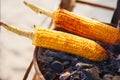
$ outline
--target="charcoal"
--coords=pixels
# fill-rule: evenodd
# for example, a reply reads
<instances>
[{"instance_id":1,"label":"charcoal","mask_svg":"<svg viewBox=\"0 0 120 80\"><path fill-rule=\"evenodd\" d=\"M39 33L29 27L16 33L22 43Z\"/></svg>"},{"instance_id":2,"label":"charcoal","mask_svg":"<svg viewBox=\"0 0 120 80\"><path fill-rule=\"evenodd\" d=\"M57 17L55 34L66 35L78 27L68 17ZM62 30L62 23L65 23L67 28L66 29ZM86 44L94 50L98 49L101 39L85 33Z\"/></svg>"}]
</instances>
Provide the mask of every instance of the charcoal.
<instances>
[{"instance_id":1,"label":"charcoal","mask_svg":"<svg viewBox=\"0 0 120 80\"><path fill-rule=\"evenodd\" d=\"M46 62L51 63L55 60L54 59L53 57L46 57Z\"/></svg>"},{"instance_id":2,"label":"charcoal","mask_svg":"<svg viewBox=\"0 0 120 80\"><path fill-rule=\"evenodd\" d=\"M78 56L73 55L58 51L48 49L40 48L37 54L37 57L38 65L40 68L40 69L46 80L97 80L102 79L107 80L108 78L106 77L108 74L114 76L112 77L117 76L119 76L120 74L120 59L118 58L118 54L115 54L109 50L108 52L109 58L107 60L100 62L94 62Z\"/></svg>"},{"instance_id":3,"label":"charcoal","mask_svg":"<svg viewBox=\"0 0 120 80\"><path fill-rule=\"evenodd\" d=\"M52 80L52 73L48 72L46 72L45 76L46 80Z\"/></svg>"},{"instance_id":4,"label":"charcoal","mask_svg":"<svg viewBox=\"0 0 120 80\"><path fill-rule=\"evenodd\" d=\"M52 71L56 73L60 73L63 72L64 68L63 64L59 61L54 61L51 66Z\"/></svg>"},{"instance_id":5,"label":"charcoal","mask_svg":"<svg viewBox=\"0 0 120 80\"><path fill-rule=\"evenodd\" d=\"M108 49L115 54L120 54L120 42L119 44L113 45L108 45Z\"/></svg>"},{"instance_id":6,"label":"charcoal","mask_svg":"<svg viewBox=\"0 0 120 80\"><path fill-rule=\"evenodd\" d=\"M81 80L83 79L84 80L95 80L90 73L89 73L85 71L82 73L81 74ZM82 74L85 74L85 77L82 76Z\"/></svg>"},{"instance_id":7,"label":"charcoal","mask_svg":"<svg viewBox=\"0 0 120 80\"><path fill-rule=\"evenodd\" d=\"M84 69L89 73L90 73L94 80L100 80L99 72L98 67L95 66L87 69Z\"/></svg>"},{"instance_id":8,"label":"charcoal","mask_svg":"<svg viewBox=\"0 0 120 80\"><path fill-rule=\"evenodd\" d=\"M70 55L68 58L68 55L57 51L54 51L46 50L45 55L48 57L54 57L55 59L59 59L63 61L68 60L70 60Z\"/></svg>"}]
</instances>

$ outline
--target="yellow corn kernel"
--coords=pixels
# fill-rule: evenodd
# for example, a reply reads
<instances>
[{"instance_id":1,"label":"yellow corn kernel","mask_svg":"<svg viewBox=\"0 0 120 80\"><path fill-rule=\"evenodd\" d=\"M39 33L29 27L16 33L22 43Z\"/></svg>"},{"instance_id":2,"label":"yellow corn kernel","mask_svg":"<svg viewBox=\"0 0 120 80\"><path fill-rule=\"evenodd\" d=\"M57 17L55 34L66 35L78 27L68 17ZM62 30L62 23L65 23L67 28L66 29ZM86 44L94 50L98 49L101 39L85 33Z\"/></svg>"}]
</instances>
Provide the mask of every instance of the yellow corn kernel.
<instances>
[{"instance_id":1,"label":"yellow corn kernel","mask_svg":"<svg viewBox=\"0 0 120 80\"><path fill-rule=\"evenodd\" d=\"M90 19L80 16L77 15L72 13L72 12L67 11L63 9L55 10L57 11L51 12L47 11L36 6L35 6L32 4L25 2L25 6L26 5L31 8L31 9L37 13L41 13L46 15L52 18L53 18L54 25L57 27L59 27L67 30L71 32L72 33L85 37L92 39L101 41L105 43L111 44L115 44L119 42L120 42L120 31L118 29L106 24L100 22L95 20Z\"/></svg>"},{"instance_id":2,"label":"yellow corn kernel","mask_svg":"<svg viewBox=\"0 0 120 80\"><path fill-rule=\"evenodd\" d=\"M85 38L81 37L71 34L59 31L52 30L48 29L39 28L35 28L35 31L33 32L28 32L21 29L19 29L15 27L10 26L1 22L0 24L8 30L9 30L16 33L17 34L27 37L33 40L33 45L42 47L50 49L58 50L60 51L67 52L67 53L75 55L80 56L93 61L102 61L106 59L108 58L106 57L108 57L106 52L100 45L93 41Z\"/></svg>"},{"instance_id":3,"label":"yellow corn kernel","mask_svg":"<svg viewBox=\"0 0 120 80\"><path fill-rule=\"evenodd\" d=\"M68 11L63 9L58 9L60 10L56 10L54 14L54 23L56 27L59 27L67 30L75 34L85 37L92 39L101 41L105 43L112 44L114 44L120 42L120 31L118 29L108 25L102 23L95 20L90 19L80 16L74 14Z\"/></svg>"}]
</instances>

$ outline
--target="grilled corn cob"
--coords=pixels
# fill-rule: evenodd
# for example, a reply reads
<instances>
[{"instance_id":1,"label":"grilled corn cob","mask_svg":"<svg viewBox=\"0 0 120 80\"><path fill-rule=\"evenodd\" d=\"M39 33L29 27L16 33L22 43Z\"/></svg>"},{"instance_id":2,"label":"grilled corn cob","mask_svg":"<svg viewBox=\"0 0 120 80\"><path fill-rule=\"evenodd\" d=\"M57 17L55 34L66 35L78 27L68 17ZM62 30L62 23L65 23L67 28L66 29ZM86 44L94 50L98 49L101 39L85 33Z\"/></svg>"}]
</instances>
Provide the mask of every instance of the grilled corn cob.
<instances>
[{"instance_id":1,"label":"grilled corn cob","mask_svg":"<svg viewBox=\"0 0 120 80\"><path fill-rule=\"evenodd\" d=\"M33 45L42 47L52 49L61 51L66 52L71 54L80 56L93 61L101 61L107 59L107 54L106 52L100 45L93 41L88 39L84 38L74 35L59 31L52 30L48 29L39 28L35 28L35 31L31 32L30 32L20 29L17 28L6 24L2 22L0 22L0 26L1 25L8 30L9 30L19 35L20 35L24 36L33 40Z\"/></svg>"},{"instance_id":2,"label":"grilled corn cob","mask_svg":"<svg viewBox=\"0 0 120 80\"><path fill-rule=\"evenodd\" d=\"M60 9L53 12L49 12L43 9L37 7L32 4L30 4L26 2L25 3L25 4L37 13L41 13L46 15L52 18L53 18L54 25L57 27L65 29L75 34L85 37L92 39L101 41L105 43L111 44L115 44L119 42L120 42L120 31L116 28L113 27L109 25L107 25L103 23L99 22L95 20L90 19L80 16L73 14L73 13L63 9Z\"/></svg>"}]
</instances>

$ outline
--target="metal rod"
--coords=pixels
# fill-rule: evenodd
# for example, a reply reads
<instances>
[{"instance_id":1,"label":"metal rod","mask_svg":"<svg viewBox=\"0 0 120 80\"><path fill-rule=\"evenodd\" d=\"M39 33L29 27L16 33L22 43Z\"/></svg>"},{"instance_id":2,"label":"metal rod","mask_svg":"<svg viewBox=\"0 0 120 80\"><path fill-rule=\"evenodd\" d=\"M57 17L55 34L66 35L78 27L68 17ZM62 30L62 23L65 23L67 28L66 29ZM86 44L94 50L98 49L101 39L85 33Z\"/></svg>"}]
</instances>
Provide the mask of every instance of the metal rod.
<instances>
[{"instance_id":1,"label":"metal rod","mask_svg":"<svg viewBox=\"0 0 120 80\"><path fill-rule=\"evenodd\" d=\"M25 73L25 74L23 78L23 80L27 80L29 74L32 68L33 64L33 60L32 60L26 72Z\"/></svg>"},{"instance_id":2,"label":"metal rod","mask_svg":"<svg viewBox=\"0 0 120 80\"><path fill-rule=\"evenodd\" d=\"M39 80L45 80L45 79L40 70L37 63L37 59L36 56L37 58L38 47L36 47L34 53L33 57L33 61L34 67L39 78Z\"/></svg>"},{"instance_id":3,"label":"metal rod","mask_svg":"<svg viewBox=\"0 0 120 80\"><path fill-rule=\"evenodd\" d=\"M90 2L86 1L78 0L75 1L78 3L80 3L89 5L101 8L114 11L115 9L115 8L108 6L103 5Z\"/></svg>"}]
</instances>

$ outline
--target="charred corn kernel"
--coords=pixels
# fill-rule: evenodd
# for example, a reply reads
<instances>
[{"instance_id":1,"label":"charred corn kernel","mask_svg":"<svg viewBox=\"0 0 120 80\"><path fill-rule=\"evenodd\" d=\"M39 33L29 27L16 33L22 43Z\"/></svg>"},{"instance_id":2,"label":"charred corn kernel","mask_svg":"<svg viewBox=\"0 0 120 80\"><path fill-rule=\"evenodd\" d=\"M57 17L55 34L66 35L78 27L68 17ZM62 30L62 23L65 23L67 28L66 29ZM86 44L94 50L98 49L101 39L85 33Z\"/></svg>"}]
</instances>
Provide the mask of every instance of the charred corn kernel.
<instances>
[{"instance_id":1,"label":"charred corn kernel","mask_svg":"<svg viewBox=\"0 0 120 80\"><path fill-rule=\"evenodd\" d=\"M66 52L70 54L77 55L93 61L101 61L107 59L107 57L108 57L106 52L100 45L93 41L88 39L84 38L78 36L63 32L59 31L52 30L48 29L39 28L35 28L35 31L31 32L28 32L21 29L15 28L17 27L10 26L1 22L0 24L8 30L9 30L16 33L17 34L27 37L33 40L33 45L42 47L52 49L61 51Z\"/></svg>"},{"instance_id":2,"label":"charred corn kernel","mask_svg":"<svg viewBox=\"0 0 120 80\"><path fill-rule=\"evenodd\" d=\"M41 13L46 15L54 19L53 20L53 21L56 27L59 27L67 30L75 34L85 37L92 39L101 41L105 43L111 44L115 44L119 42L120 42L120 31L116 28L113 27L109 25L107 25L103 23L99 22L95 20L90 19L80 16L77 15L72 13L72 12L67 11L63 9L61 9L57 10L52 13L53 12L49 12L43 9L37 7L32 4L30 4L26 2L25 2L28 7L29 7L37 13Z\"/></svg>"}]
</instances>

